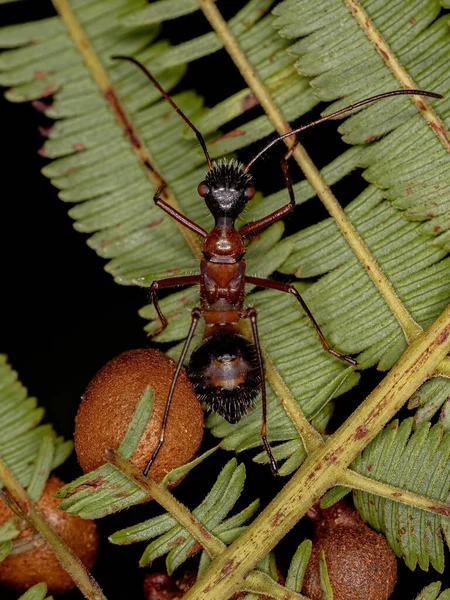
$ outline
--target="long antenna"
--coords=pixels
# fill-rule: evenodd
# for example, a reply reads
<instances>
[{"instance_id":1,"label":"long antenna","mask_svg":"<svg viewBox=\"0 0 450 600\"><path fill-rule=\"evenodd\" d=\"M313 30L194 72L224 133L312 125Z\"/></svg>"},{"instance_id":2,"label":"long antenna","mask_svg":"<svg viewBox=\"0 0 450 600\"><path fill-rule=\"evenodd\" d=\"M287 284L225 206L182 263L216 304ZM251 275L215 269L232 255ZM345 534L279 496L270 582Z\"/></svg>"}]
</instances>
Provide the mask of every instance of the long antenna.
<instances>
[{"instance_id":1,"label":"long antenna","mask_svg":"<svg viewBox=\"0 0 450 600\"><path fill-rule=\"evenodd\" d=\"M147 77L159 91L186 123L195 133L206 157L210 171L213 167L212 162L203 136L200 132L187 117L175 103L166 91L161 86L144 65L132 57L120 55L111 56L111 59L118 60L125 60L135 64L137 66L144 72Z\"/></svg>"},{"instance_id":2,"label":"long antenna","mask_svg":"<svg viewBox=\"0 0 450 600\"><path fill-rule=\"evenodd\" d=\"M437 93L420 90L411 89L409 90L398 90L382 93L357 102L319 119L309 123L282 135L273 140L269 143L254 157L250 161L244 168L244 172L248 172L250 168L267 150L280 141L288 137L299 133L331 119L335 117L370 103L393 96L402 95L418 95L441 99L444 97Z\"/></svg>"}]
</instances>

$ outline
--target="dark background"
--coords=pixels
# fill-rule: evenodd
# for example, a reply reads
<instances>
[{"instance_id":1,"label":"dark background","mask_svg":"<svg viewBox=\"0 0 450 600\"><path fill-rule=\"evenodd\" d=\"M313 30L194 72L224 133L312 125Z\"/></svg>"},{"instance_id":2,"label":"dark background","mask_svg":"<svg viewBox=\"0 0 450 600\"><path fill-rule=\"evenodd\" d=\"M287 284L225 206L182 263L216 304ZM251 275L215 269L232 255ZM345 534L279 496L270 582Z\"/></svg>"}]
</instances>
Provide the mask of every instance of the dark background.
<instances>
[{"instance_id":1,"label":"dark background","mask_svg":"<svg viewBox=\"0 0 450 600\"><path fill-rule=\"evenodd\" d=\"M46 420L53 423L58 433L70 439L79 399L92 376L111 358L123 351L149 345L137 311L146 301L145 292L136 288L118 286L103 269L104 261L85 245L86 236L75 231L67 214L68 207L57 198L57 191L39 172L47 161L36 153L44 141L37 126L46 126L50 122L29 105L13 105L0 97L3 177L1 255L1 351L7 353L21 380L46 409ZM158 507L151 503L99 521L103 540L99 560L93 572L109 599L140 598L144 572L136 568L145 544L137 544L123 548L111 546L105 539L110 533L160 513ZM242 79L224 50L190 65L187 77L176 90L195 87L211 106L242 87ZM201 501L230 455L224 453L205 468L199 466L177 490L177 496L192 509ZM335 123L328 123L304 136L304 143L318 166L323 166L343 149ZM247 456L240 456L246 461L248 476L244 494L238 508L242 508L258 496L264 505L273 497L274 489L283 487L283 480L270 479L270 485L265 484L270 476L268 468L254 465ZM210 30L206 20L198 14L165 24L161 35L175 44ZM0 7L1 25L53 15L50 2L34 3L30 1ZM436 573L425 574L419 571L414 575L400 562L402 593L394 594L395 598L412 598L425 585L440 578ZM305 535L312 536L308 522L299 524L282 542L277 552L278 563L285 570L296 547ZM375 372L365 374L362 382L340 406L340 421L364 398L382 376ZM296 210L288 225L290 231L300 222L302 227L327 216L318 200L314 199ZM269 192L282 185L278 164L279 156L274 152L272 172L267 176L269 161L254 172L259 189ZM336 186L334 191L344 205L354 198L363 185L358 173ZM68 481L81 474L73 455L57 473ZM217 4L228 19L244 3L221 0ZM256 153L262 144L256 144L239 155L245 161ZM9 600L18 596L2 590L0 596ZM66 597L74 600L83 597L77 590ZM164 570L162 561L154 568ZM294 179L300 177L294 167ZM412 590L406 595L406 584ZM253 109L254 117L261 110Z\"/></svg>"}]
</instances>

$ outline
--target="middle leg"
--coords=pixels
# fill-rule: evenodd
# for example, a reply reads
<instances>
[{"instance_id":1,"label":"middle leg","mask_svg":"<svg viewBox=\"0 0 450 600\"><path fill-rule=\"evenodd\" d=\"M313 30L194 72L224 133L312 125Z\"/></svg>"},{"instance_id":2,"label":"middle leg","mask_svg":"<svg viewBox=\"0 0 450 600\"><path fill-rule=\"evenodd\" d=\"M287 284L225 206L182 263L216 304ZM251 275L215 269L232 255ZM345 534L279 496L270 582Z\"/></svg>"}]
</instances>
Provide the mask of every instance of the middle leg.
<instances>
[{"instance_id":1,"label":"middle leg","mask_svg":"<svg viewBox=\"0 0 450 600\"><path fill-rule=\"evenodd\" d=\"M271 470L273 475L279 475L278 467L267 438L267 400L265 378L264 367L257 326L257 311L253 308L249 308L243 312L243 317L249 319L251 323L252 331L255 344L261 379L262 412L262 417L261 436L263 443L263 445L269 458Z\"/></svg>"},{"instance_id":2,"label":"middle leg","mask_svg":"<svg viewBox=\"0 0 450 600\"><path fill-rule=\"evenodd\" d=\"M263 288L272 289L291 294L295 297L302 307L315 329L319 337L323 347L327 352L336 357L349 363L354 367L357 365L356 360L350 356L342 354L332 349L329 344L310 310L301 296L294 286L280 282L267 279L249 276L245 276L245 282Z\"/></svg>"},{"instance_id":3,"label":"middle leg","mask_svg":"<svg viewBox=\"0 0 450 600\"><path fill-rule=\"evenodd\" d=\"M192 310L191 317L191 325L173 377L166 404L162 423L160 437L157 445L152 455L143 472L146 477L161 448L164 441L166 427L171 403L179 375L188 349L191 342L202 313L200 308L196 307Z\"/></svg>"}]
</instances>

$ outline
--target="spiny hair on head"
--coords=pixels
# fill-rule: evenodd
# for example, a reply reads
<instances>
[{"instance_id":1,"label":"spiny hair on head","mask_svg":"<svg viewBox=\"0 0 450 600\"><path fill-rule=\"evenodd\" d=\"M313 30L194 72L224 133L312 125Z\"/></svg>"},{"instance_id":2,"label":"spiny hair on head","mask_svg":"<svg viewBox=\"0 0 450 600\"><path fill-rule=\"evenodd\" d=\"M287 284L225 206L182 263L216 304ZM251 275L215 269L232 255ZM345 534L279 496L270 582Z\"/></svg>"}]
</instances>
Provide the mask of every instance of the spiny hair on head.
<instances>
[{"instance_id":1,"label":"spiny hair on head","mask_svg":"<svg viewBox=\"0 0 450 600\"><path fill-rule=\"evenodd\" d=\"M213 162L213 168L206 174L205 181L211 190L223 188L241 190L245 189L251 182L252 178L250 174L243 172L244 164L234 158L230 159L223 158Z\"/></svg>"}]
</instances>

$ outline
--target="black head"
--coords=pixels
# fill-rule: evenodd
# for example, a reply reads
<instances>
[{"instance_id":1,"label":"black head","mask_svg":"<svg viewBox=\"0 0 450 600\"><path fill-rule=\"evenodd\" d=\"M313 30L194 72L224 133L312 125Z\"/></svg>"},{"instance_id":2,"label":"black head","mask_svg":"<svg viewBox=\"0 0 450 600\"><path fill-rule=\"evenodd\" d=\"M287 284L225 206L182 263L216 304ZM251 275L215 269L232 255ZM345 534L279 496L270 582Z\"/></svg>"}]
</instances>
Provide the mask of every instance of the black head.
<instances>
[{"instance_id":1,"label":"black head","mask_svg":"<svg viewBox=\"0 0 450 600\"><path fill-rule=\"evenodd\" d=\"M252 183L252 179L251 175L243 171L243 164L233 159L229 160L221 159L217 162L213 163L213 168L207 172L204 181L199 184L198 189L199 194L204 197L208 208L217 221L222 218L230 220L234 223L235 219L240 215L248 201L254 197L255 189Z\"/></svg>"},{"instance_id":2,"label":"black head","mask_svg":"<svg viewBox=\"0 0 450 600\"><path fill-rule=\"evenodd\" d=\"M190 380L198 397L211 410L217 413L231 423L237 423L252 407L261 387L261 376L255 348L253 344L243 336L228 332L219 332L206 339L193 353L187 371Z\"/></svg>"}]
</instances>

